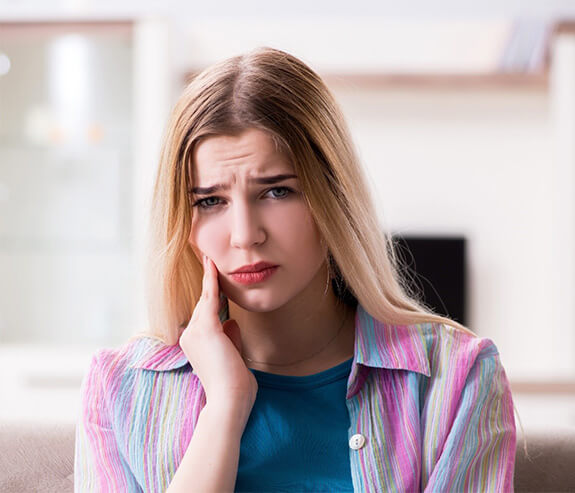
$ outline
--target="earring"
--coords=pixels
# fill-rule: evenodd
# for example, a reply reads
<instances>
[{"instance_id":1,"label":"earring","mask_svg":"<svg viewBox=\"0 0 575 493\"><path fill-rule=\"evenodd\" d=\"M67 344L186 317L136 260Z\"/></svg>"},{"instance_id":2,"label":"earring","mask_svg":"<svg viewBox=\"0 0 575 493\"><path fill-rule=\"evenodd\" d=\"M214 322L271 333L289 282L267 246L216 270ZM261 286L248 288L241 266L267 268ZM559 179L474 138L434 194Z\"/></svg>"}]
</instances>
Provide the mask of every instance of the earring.
<instances>
[{"instance_id":1,"label":"earring","mask_svg":"<svg viewBox=\"0 0 575 493\"><path fill-rule=\"evenodd\" d=\"M328 295L327 294L331 278L329 265L328 264L327 273L326 286L324 292L324 296Z\"/></svg>"},{"instance_id":2,"label":"earring","mask_svg":"<svg viewBox=\"0 0 575 493\"><path fill-rule=\"evenodd\" d=\"M324 297L326 296L329 288L330 282L332 277L331 272L331 260L332 258L328 248L326 259L327 274L326 285L324 292ZM322 249L327 248L327 244L322 236L320 239L320 244L322 248Z\"/></svg>"}]
</instances>

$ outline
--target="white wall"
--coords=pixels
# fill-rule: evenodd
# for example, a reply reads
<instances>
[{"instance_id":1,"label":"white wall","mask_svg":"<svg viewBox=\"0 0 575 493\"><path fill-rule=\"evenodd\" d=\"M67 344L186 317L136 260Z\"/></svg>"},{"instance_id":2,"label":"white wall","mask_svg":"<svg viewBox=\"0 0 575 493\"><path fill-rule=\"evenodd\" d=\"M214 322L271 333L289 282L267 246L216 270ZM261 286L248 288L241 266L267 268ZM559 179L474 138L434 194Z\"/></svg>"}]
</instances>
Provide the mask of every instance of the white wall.
<instances>
[{"instance_id":1,"label":"white wall","mask_svg":"<svg viewBox=\"0 0 575 493\"><path fill-rule=\"evenodd\" d=\"M364 163L380 201L382 218L393 231L415 233L437 232L464 234L470 239L471 311L470 327L480 335L492 338L500 349L510 379L573 376L575 372L571 291L563 289L560 253L574 253L569 244L561 248L557 243L557 232L567 231L571 242L574 225L563 211L566 186L561 181L573 164L569 159L570 132L575 106L559 112L555 93L538 90L404 90L353 88L334 88L347 117ZM246 8L254 13L257 2L239 4L230 2L197 5L172 1L162 8L174 21L171 54L180 70L192 65L201 44L193 35L193 22L203 15L228 17ZM0 18L58 18L64 12L91 19L94 2L69 0L53 3L57 8L36 9L41 2L0 3ZM112 11L139 15L156 9L151 2L113 2L106 1L95 18L109 17ZM333 14L369 14L368 3L329 2ZM134 205L145 203L149 167L148 161L135 189ZM62 367L53 379L79 375L79 368L89 360L87 351L76 364ZM407 16L414 3L384 2L381 13L392 13L395 8ZM455 8L455 1L423 5L417 14L442 13L441 5ZM511 9L515 13L509 1L501 4L492 1L485 4L476 1L475 8ZM308 10L324 11L328 2L305 2ZM224 26L218 35L222 43L237 43L238 39L231 39ZM316 39L298 38L301 53L305 53L306 44L316 46ZM160 80L156 86L139 86L140 96L156 87L164 87L166 80ZM164 110L156 101L146 114L161 115ZM304 15L303 2L297 2L290 14ZM279 7L268 2L261 14L278 11ZM150 123L139 128L140 135L145 135L154 125ZM566 118L568 126L559 132L556 124ZM542 7L534 1L528 4L533 11ZM567 3L553 2L549 6L566 7ZM135 231L144 231L144 225L135 223ZM8 348L19 359L29 348L16 353ZM357 32L345 33L351 41ZM144 74L144 56L139 66ZM21 417L15 406L12 415Z\"/></svg>"},{"instance_id":2,"label":"white wall","mask_svg":"<svg viewBox=\"0 0 575 493\"><path fill-rule=\"evenodd\" d=\"M155 0L18 0L1 0L0 5L0 14L11 15L21 14L47 16L81 12L92 15L126 14L130 16L146 14L161 14L187 21L201 17L215 17L222 18L251 16L260 18L265 17L297 17L308 16L323 17L336 15L346 17L364 15L399 16L429 18L443 18L451 16L484 16L503 15L507 16L532 15L549 17L560 15L575 14L575 6L571 0L488 0L478 1L442 0L406 0L399 2L395 0L358 0L351 2L344 0L293 0L289 2L272 2L264 0L244 0L240 2L232 0L220 0L209 2L193 2L182 0L166 0L162 2Z\"/></svg>"},{"instance_id":3,"label":"white wall","mask_svg":"<svg viewBox=\"0 0 575 493\"><path fill-rule=\"evenodd\" d=\"M384 223L392 231L413 234L436 233L463 235L469 239L470 328L482 336L491 337L499 348L509 374L513 378L555 376L573 371L573 347L566 343L558 347L554 338L546 337L554 320L553 313L563 309L556 304L556 292L553 280L553 226L554 166L552 158L553 140L550 124L548 93L540 90L403 90L336 89L335 93L345 112L361 156L373 185Z\"/></svg>"}]
</instances>

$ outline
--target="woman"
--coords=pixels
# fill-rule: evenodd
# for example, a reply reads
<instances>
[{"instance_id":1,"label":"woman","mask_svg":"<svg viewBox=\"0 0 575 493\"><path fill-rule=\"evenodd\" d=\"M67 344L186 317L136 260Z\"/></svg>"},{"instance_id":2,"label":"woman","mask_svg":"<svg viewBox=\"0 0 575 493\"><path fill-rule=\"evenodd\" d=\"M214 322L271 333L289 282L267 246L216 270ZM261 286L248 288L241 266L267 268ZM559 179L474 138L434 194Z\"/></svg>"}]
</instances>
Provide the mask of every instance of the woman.
<instances>
[{"instance_id":1,"label":"woman","mask_svg":"<svg viewBox=\"0 0 575 493\"><path fill-rule=\"evenodd\" d=\"M267 48L229 59L204 71L193 80L176 104L165 140L153 197L149 286L151 333L133 338L122 347L97 352L83 384L83 412L77 428L75 479L77 491L432 491L512 491L515 446L513 407L508 381L492 340L477 337L452 320L433 314L407 295L397 278L392 245L381 229L340 110L323 82L309 67L287 53Z\"/></svg>"}]
</instances>

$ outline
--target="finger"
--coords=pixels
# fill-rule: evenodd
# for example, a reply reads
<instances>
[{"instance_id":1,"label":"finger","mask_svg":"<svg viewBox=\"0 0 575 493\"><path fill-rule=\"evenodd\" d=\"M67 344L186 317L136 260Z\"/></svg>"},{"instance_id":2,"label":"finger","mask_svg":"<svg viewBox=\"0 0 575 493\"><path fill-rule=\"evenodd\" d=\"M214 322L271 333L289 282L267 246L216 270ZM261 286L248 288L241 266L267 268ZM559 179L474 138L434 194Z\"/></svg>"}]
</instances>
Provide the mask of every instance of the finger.
<instances>
[{"instance_id":1,"label":"finger","mask_svg":"<svg viewBox=\"0 0 575 493\"><path fill-rule=\"evenodd\" d=\"M207 256L202 255L203 272L202 283L202 287L199 299L198 299L191 318L190 323L196 323L203 319L206 321L210 320L216 324L222 326L219 322L219 316L218 312L219 298L217 279L215 281L215 296L214 291L213 269L217 271L215 266L210 266L210 261Z\"/></svg>"},{"instance_id":2,"label":"finger","mask_svg":"<svg viewBox=\"0 0 575 493\"><path fill-rule=\"evenodd\" d=\"M219 289L217 275L217 269L212 261L206 256L204 256L204 273L202 287L202 296L207 300L214 301L219 303ZM216 308L217 311L217 305Z\"/></svg>"}]
</instances>

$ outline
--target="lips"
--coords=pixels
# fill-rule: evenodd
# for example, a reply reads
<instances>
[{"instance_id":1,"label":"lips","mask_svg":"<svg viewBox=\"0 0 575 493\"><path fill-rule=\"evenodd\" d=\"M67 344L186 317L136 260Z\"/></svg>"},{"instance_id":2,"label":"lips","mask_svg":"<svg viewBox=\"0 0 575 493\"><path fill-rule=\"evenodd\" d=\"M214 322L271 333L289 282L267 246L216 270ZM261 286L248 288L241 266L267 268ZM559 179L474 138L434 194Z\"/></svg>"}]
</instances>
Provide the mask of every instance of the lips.
<instances>
[{"instance_id":1,"label":"lips","mask_svg":"<svg viewBox=\"0 0 575 493\"><path fill-rule=\"evenodd\" d=\"M264 270L269 269L277 266L267 262L261 261L254 264L247 265L243 266L236 270L230 273L232 274L247 273L255 273L260 272Z\"/></svg>"},{"instance_id":2,"label":"lips","mask_svg":"<svg viewBox=\"0 0 575 493\"><path fill-rule=\"evenodd\" d=\"M263 283L269 279L278 270L278 266L274 266L268 263L269 266L262 269L260 264L256 267L252 266L249 267L250 269L259 268L262 270L256 271L250 270L252 271L236 272L229 275L231 279L238 283L246 286L259 284Z\"/></svg>"}]
</instances>

